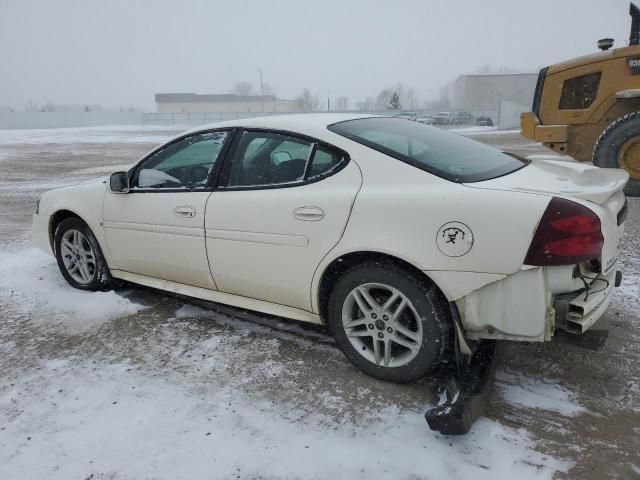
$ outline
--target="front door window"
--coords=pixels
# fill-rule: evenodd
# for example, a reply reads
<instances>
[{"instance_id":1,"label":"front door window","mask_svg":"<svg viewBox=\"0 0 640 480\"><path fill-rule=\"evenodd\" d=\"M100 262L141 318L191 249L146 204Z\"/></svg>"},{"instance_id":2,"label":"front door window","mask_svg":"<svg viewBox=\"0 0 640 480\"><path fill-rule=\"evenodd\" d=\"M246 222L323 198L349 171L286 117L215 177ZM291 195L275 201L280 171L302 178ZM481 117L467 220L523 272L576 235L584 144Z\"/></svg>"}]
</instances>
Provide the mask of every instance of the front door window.
<instances>
[{"instance_id":1,"label":"front door window","mask_svg":"<svg viewBox=\"0 0 640 480\"><path fill-rule=\"evenodd\" d=\"M208 132L184 138L166 147L152 155L140 164L134 173L131 184L133 189L200 189L206 187L209 175L219 156L228 134L227 130L226 131Z\"/></svg>"}]
</instances>

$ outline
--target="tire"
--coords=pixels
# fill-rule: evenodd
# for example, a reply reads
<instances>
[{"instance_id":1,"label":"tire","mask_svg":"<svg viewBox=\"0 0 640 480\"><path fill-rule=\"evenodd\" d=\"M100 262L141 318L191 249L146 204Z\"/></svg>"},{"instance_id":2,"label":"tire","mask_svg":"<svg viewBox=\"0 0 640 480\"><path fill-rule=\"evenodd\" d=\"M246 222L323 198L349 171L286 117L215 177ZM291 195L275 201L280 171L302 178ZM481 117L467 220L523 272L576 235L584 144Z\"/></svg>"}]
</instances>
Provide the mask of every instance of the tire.
<instances>
[{"instance_id":1,"label":"tire","mask_svg":"<svg viewBox=\"0 0 640 480\"><path fill-rule=\"evenodd\" d=\"M71 286L78 289L90 291L107 290L111 283L111 275L99 245L89 227L78 218L72 217L61 221L56 228L54 235L54 249L57 262L62 275Z\"/></svg>"},{"instance_id":2,"label":"tire","mask_svg":"<svg viewBox=\"0 0 640 480\"><path fill-rule=\"evenodd\" d=\"M632 112L621 117L609 125L602 133L596 142L593 153L593 163L599 167L618 168L625 168L620 159L621 154L630 140L637 138L640 144L640 112ZM628 172L636 178L630 178L625 188L625 194L632 196L640 196L640 171L632 171L627 168ZM637 158L638 168L640 170L640 158ZM640 147L636 147L638 152Z\"/></svg>"},{"instance_id":3,"label":"tire","mask_svg":"<svg viewBox=\"0 0 640 480\"><path fill-rule=\"evenodd\" d=\"M452 321L448 304L436 287L429 284L423 279L391 262L387 263L374 263L358 265L348 270L337 281L329 297L328 312L329 325L339 348L354 365L367 374L378 379L398 383L408 383L422 378L441 362L446 354L450 354L450 336ZM385 309L381 307L395 295L396 299ZM372 310L372 302L377 303Z\"/></svg>"}]
</instances>

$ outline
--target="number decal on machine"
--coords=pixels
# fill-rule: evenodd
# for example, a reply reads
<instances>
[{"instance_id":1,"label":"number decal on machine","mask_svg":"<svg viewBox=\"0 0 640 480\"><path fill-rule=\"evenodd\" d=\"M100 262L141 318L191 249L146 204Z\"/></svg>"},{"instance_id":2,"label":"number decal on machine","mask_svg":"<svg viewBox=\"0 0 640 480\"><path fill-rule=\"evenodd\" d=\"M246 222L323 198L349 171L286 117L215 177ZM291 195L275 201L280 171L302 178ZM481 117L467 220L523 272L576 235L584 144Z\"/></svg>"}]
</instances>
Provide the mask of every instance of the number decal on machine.
<instances>
[{"instance_id":1,"label":"number decal on machine","mask_svg":"<svg viewBox=\"0 0 640 480\"><path fill-rule=\"evenodd\" d=\"M626 64L630 74L635 75L640 75L640 57L636 56L632 57L627 57L626 62Z\"/></svg>"}]
</instances>

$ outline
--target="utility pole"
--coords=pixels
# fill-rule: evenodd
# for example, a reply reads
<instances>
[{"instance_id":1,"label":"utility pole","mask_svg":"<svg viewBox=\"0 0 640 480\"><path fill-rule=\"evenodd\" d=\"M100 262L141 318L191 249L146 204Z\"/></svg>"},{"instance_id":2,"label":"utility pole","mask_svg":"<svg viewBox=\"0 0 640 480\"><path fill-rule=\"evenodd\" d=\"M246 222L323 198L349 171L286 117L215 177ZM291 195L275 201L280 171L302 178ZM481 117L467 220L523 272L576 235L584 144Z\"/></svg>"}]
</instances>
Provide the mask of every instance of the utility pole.
<instances>
[{"instance_id":1,"label":"utility pole","mask_svg":"<svg viewBox=\"0 0 640 480\"><path fill-rule=\"evenodd\" d=\"M260 84L261 98L261 102L262 112L264 112L264 100L263 81L263 77L261 69L258 67L257 67L260 77Z\"/></svg>"},{"instance_id":2,"label":"utility pole","mask_svg":"<svg viewBox=\"0 0 640 480\"><path fill-rule=\"evenodd\" d=\"M330 111L330 92L328 89L327 98L327 111Z\"/></svg>"}]
</instances>

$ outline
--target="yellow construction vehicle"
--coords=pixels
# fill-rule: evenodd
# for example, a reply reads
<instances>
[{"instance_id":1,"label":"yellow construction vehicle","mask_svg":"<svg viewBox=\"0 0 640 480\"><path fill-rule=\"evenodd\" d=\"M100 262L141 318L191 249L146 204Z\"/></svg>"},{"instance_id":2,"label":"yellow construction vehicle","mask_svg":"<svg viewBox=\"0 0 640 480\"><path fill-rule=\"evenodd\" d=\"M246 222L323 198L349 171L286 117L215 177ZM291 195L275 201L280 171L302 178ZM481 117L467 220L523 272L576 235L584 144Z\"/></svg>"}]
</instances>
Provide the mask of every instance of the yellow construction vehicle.
<instances>
[{"instance_id":1,"label":"yellow construction vehicle","mask_svg":"<svg viewBox=\"0 0 640 480\"><path fill-rule=\"evenodd\" d=\"M533 112L521 113L521 134L525 137L542 143L549 148L559 153L568 155L579 161L591 161L599 167L617 167L625 169L631 175L625 191L629 195L640 196L640 10L632 2L630 6L631 30L628 46L613 49L614 39L607 38L597 41L600 52L570 60L544 68L540 71L533 99Z\"/></svg>"}]
</instances>

